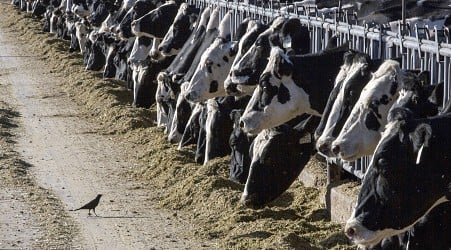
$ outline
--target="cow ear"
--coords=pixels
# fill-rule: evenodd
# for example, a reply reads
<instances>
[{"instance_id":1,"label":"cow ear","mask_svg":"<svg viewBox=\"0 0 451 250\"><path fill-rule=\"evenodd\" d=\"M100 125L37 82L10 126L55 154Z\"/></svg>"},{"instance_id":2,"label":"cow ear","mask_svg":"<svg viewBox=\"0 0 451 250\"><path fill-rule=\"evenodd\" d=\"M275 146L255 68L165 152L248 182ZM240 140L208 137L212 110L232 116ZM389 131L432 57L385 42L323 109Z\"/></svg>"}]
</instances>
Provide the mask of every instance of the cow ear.
<instances>
[{"instance_id":1,"label":"cow ear","mask_svg":"<svg viewBox=\"0 0 451 250\"><path fill-rule=\"evenodd\" d=\"M385 60L386 59L372 59L370 65L369 69L370 69L371 72L375 72Z\"/></svg>"},{"instance_id":2,"label":"cow ear","mask_svg":"<svg viewBox=\"0 0 451 250\"><path fill-rule=\"evenodd\" d=\"M232 57L236 56L239 47L238 46L238 42L233 42L233 43L229 50L229 56Z\"/></svg>"},{"instance_id":3,"label":"cow ear","mask_svg":"<svg viewBox=\"0 0 451 250\"><path fill-rule=\"evenodd\" d=\"M410 135L414 148L414 150L418 152L421 148L428 147L430 138L431 138L432 134L432 129L429 124L423 123L419 125L418 125L416 129ZM420 151L419 154L421 153ZM418 163L418 158L417 161Z\"/></svg>"},{"instance_id":4,"label":"cow ear","mask_svg":"<svg viewBox=\"0 0 451 250\"><path fill-rule=\"evenodd\" d=\"M274 72L281 77L282 76L290 76L292 73L292 65L281 57L278 57L275 65Z\"/></svg>"},{"instance_id":5,"label":"cow ear","mask_svg":"<svg viewBox=\"0 0 451 250\"><path fill-rule=\"evenodd\" d=\"M271 34L269 37L269 42L272 47L282 47L279 40L279 35L277 34Z\"/></svg>"},{"instance_id":6,"label":"cow ear","mask_svg":"<svg viewBox=\"0 0 451 250\"><path fill-rule=\"evenodd\" d=\"M431 85L430 84L430 72L428 71L423 71L419 73L418 76L421 86Z\"/></svg>"},{"instance_id":7,"label":"cow ear","mask_svg":"<svg viewBox=\"0 0 451 250\"><path fill-rule=\"evenodd\" d=\"M362 77L363 76L367 75L370 70L370 66L367 64L363 64L360 69L360 73Z\"/></svg>"},{"instance_id":8,"label":"cow ear","mask_svg":"<svg viewBox=\"0 0 451 250\"><path fill-rule=\"evenodd\" d=\"M389 111L387 119L389 122L394 121L405 121L413 119L414 115L413 114L409 109L401 107L396 107L398 108L394 108Z\"/></svg>"}]
</instances>

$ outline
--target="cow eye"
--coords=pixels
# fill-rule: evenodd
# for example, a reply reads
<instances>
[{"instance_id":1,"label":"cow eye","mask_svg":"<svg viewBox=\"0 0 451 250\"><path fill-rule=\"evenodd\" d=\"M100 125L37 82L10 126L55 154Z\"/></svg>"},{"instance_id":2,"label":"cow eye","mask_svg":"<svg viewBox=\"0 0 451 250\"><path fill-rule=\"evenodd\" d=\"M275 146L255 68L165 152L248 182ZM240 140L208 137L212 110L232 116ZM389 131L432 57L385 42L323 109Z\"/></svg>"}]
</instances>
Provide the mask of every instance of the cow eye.
<instances>
[{"instance_id":1,"label":"cow eye","mask_svg":"<svg viewBox=\"0 0 451 250\"><path fill-rule=\"evenodd\" d=\"M206 60L205 64L206 64L207 67L211 67L213 64L214 63L210 60Z\"/></svg>"},{"instance_id":2,"label":"cow eye","mask_svg":"<svg viewBox=\"0 0 451 250\"><path fill-rule=\"evenodd\" d=\"M388 165L388 161L384 158L379 158L377 162L379 166L387 166Z\"/></svg>"}]
</instances>

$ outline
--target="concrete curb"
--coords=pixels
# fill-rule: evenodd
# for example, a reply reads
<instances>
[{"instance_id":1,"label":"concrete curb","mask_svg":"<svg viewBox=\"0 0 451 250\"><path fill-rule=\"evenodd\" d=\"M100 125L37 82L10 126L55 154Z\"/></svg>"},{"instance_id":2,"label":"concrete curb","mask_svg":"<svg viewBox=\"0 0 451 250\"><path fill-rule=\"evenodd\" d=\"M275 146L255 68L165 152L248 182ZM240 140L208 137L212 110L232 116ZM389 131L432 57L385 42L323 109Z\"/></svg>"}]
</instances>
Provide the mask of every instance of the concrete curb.
<instances>
[{"instance_id":1,"label":"concrete curb","mask_svg":"<svg viewBox=\"0 0 451 250\"><path fill-rule=\"evenodd\" d=\"M326 163L320 162L314 157L313 157L301 173L298 179L307 187L314 187L319 189L322 193L321 202L323 202L330 213L331 222L332 221L340 223L345 223L350 216L355 205L360 187L360 183L355 181L344 180L332 183L327 185Z\"/></svg>"}]
</instances>

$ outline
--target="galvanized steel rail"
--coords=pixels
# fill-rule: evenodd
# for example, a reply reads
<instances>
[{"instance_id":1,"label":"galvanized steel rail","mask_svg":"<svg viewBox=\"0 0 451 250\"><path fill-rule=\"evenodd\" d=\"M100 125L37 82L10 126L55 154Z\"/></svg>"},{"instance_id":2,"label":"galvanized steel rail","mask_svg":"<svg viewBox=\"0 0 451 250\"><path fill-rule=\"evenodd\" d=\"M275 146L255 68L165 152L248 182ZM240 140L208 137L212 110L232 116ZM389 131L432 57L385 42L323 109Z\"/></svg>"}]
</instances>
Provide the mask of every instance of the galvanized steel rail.
<instances>
[{"instance_id":1,"label":"galvanized steel rail","mask_svg":"<svg viewBox=\"0 0 451 250\"><path fill-rule=\"evenodd\" d=\"M272 1L264 7L240 2L230 2L222 0L188 0L189 3L201 8L208 6L220 6L220 20L229 11L233 12L230 24L233 32L246 17L253 17L268 22L274 18L280 16L299 18L302 24L309 27L311 40L311 52L317 52L325 48L327 40L335 34L340 45L348 41L351 49L367 53L374 59L384 59L396 57L402 57L403 69L417 69L431 71L431 83L436 84L444 81L444 91L443 106L450 97L451 91L450 87L451 81L451 54L450 33L447 28L432 27L435 35L432 39L428 33L429 27L403 26L399 20L398 31L394 32L384 26L368 24L358 25L353 10L344 11L333 8L326 10L319 10L313 6L302 6L295 4L286 4ZM364 157L354 162L346 162L333 158L327 158L327 162L340 165L344 169L359 178L363 177L370 162L370 157Z\"/></svg>"}]
</instances>

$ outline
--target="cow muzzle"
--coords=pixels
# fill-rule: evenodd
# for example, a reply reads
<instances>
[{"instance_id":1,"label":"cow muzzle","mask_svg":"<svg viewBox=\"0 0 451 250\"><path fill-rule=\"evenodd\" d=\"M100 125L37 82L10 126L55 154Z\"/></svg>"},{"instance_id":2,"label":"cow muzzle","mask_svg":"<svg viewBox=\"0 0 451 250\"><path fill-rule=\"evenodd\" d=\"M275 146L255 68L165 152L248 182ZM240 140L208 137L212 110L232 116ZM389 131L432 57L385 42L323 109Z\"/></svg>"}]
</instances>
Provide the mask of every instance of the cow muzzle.
<instances>
[{"instance_id":1,"label":"cow muzzle","mask_svg":"<svg viewBox=\"0 0 451 250\"><path fill-rule=\"evenodd\" d=\"M248 208L257 209L263 208L264 206L262 202L259 202L259 200L256 194L249 194L251 195L242 194L240 201L241 204Z\"/></svg>"},{"instance_id":2,"label":"cow muzzle","mask_svg":"<svg viewBox=\"0 0 451 250\"><path fill-rule=\"evenodd\" d=\"M374 245L380 242L384 237L384 236L379 235L374 231L369 230L363 226L360 222L354 219L350 220L349 219L345 226L344 232L347 237L356 244L368 246Z\"/></svg>"}]
</instances>

